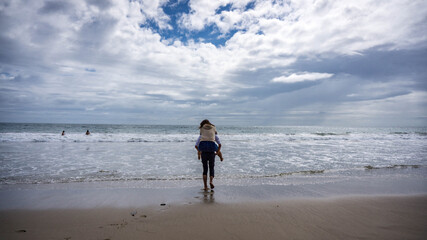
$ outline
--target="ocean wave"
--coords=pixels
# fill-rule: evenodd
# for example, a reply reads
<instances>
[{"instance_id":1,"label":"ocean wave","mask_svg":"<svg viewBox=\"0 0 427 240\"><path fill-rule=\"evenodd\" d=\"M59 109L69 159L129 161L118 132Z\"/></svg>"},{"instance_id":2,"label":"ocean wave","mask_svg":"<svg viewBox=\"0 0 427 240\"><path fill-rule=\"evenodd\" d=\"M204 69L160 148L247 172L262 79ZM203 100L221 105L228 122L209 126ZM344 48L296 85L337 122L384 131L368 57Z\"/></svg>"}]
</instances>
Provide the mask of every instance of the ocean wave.
<instances>
[{"instance_id":1,"label":"ocean wave","mask_svg":"<svg viewBox=\"0 0 427 240\"><path fill-rule=\"evenodd\" d=\"M342 136L351 134L351 132L341 133L324 132L316 132L318 133L313 133L314 135L323 136Z\"/></svg>"},{"instance_id":2,"label":"ocean wave","mask_svg":"<svg viewBox=\"0 0 427 240\"><path fill-rule=\"evenodd\" d=\"M61 177L49 176L15 176L0 178L0 185L30 184L55 184L89 182L113 182L124 181L122 182L131 181L147 181L151 182L156 181L198 181L202 179L199 175L183 175L175 176L177 175L167 176L144 176L140 177L136 176L129 176L123 175L116 171L104 170L99 170L99 171L78 176ZM324 170L309 170L303 171L288 172L276 174L258 175L235 175L237 174L229 175L223 175L222 178L233 179L250 179L273 178L296 175L307 175L320 174L324 172Z\"/></svg>"},{"instance_id":3,"label":"ocean wave","mask_svg":"<svg viewBox=\"0 0 427 240\"><path fill-rule=\"evenodd\" d=\"M202 180L202 177L190 177L192 176L184 177L172 177L166 178L168 177L121 177L113 173L109 174L106 174L102 176L94 177L81 177L59 178L42 179L22 178L17 177L5 178L0 178L0 185L6 185L29 184L56 184L77 183L81 183L85 182L89 183L94 182L117 182L140 181L185 181Z\"/></svg>"},{"instance_id":4,"label":"ocean wave","mask_svg":"<svg viewBox=\"0 0 427 240\"><path fill-rule=\"evenodd\" d=\"M398 169L415 168L420 168L424 166L422 165L397 165L383 166L377 167L370 165L368 165L363 167L367 170L371 170L386 169Z\"/></svg>"},{"instance_id":5,"label":"ocean wave","mask_svg":"<svg viewBox=\"0 0 427 240\"><path fill-rule=\"evenodd\" d=\"M195 142L198 136L195 134L127 134L123 134L119 133L115 134L92 134L88 136L80 134L66 134L64 137L59 134L49 134L27 133L0 133L0 142L6 143L7 142L29 142L38 143L57 142L68 143L66 142L75 143L99 143L126 142L130 143L139 142L143 143L144 142Z\"/></svg>"},{"instance_id":6,"label":"ocean wave","mask_svg":"<svg viewBox=\"0 0 427 240\"><path fill-rule=\"evenodd\" d=\"M262 176L260 177L279 177L283 176L300 175L307 175L322 174L326 171L324 170L305 170L303 171L285 172L277 174L268 175Z\"/></svg>"},{"instance_id":7,"label":"ocean wave","mask_svg":"<svg viewBox=\"0 0 427 240\"><path fill-rule=\"evenodd\" d=\"M182 139L155 139L149 140L145 138L130 138L132 139L128 139L126 142L132 143L137 142L137 143L141 143L146 142L144 143L151 142L184 142L192 142L196 141L193 139L189 140L189 139L184 140Z\"/></svg>"},{"instance_id":8,"label":"ocean wave","mask_svg":"<svg viewBox=\"0 0 427 240\"><path fill-rule=\"evenodd\" d=\"M132 138L128 140L126 141L128 142L150 142L148 140L140 138Z\"/></svg>"},{"instance_id":9,"label":"ocean wave","mask_svg":"<svg viewBox=\"0 0 427 240\"><path fill-rule=\"evenodd\" d=\"M27 184L44 184L67 183L90 182L104 182L109 181L113 182L122 181L190 181L202 180L200 176L191 175L173 176L147 176L143 177L127 176L122 175L116 171L100 170L96 172L88 175L65 177L46 177L41 179L36 176L14 177L0 178L0 185ZM326 170L303 170L301 171L286 172L275 174L256 175L244 174L223 175L222 178L233 179L251 179L274 178L299 175L304 176L310 175L323 174Z\"/></svg>"},{"instance_id":10,"label":"ocean wave","mask_svg":"<svg viewBox=\"0 0 427 240\"><path fill-rule=\"evenodd\" d=\"M79 176L62 177L48 176L18 176L4 177L0 178L0 185L34 184L55 184L78 183L113 182L181 182L202 181L202 178L198 175L182 175L160 176L134 176L124 175L116 171L100 170L91 174L87 174ZM293 171L268 174L222 174L216 178L227 182L251 180L251 179L268 180L278 180L291 177L304 178L312 178L310 177L330 179L332 177L343 177L359 176L363 172L367 172L376 170L387 169L403 170L404 169L420 169L426 167L425 165L395 165L375 167L371 165L367 165L362 168L334 169L320 169Z\"/></svg>"},{"instance_id":11,"label":"ocean wave","mask_svg":"<svg viewBox=\"0 0 427 240\"><path fill-rule=\"evenodd\" d=\"M404 131L396 131L377 133L346 131L339 132L329 131L290 133L282 133L278 132L272 133L226 133L220 134L221 141L232 142L240 142L244 143L249 142L281 142L331 141L339 140L352 141L357 141L361 140L365 141L392 140L400 140L404 136L405 139L425 140L427 136L426 132L421 130L416 132ZM0 133L0 142L32 142L36 143L57 142L74 142L78 143L91 142L109 143L114 142L142 143L159 142L195 142L198 136L197 130L191 134L185 133L181 134L175 133L134 133L93 133L88 136L81 133L66 133L65 137L60 134L48 133L43 133L21 132L15 133L11 132L5 133Z\"/></svg>"}]
</instances>

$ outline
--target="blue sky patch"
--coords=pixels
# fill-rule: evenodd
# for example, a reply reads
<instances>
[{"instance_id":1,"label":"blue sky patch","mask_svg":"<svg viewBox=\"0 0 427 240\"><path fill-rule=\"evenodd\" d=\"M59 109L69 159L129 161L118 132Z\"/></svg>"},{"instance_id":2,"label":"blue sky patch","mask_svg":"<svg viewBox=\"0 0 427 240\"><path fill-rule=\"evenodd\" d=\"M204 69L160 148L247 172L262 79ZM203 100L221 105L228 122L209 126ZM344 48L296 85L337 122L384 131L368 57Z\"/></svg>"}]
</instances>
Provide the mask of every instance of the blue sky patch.
<instances>
[{"instance_id":1,"label":"blue sky patch","mask_svg":"<svg viewBox=\"0 0 427 240\"><path fill-rule=\"evenodd\" d=\"M253 1L251 2L250 2L246 5L245 10L246 11L250 10L255 8L255 2L257 1Z\"/></svg>"},{"instance_id":2,"label":"blue sky patch","mask_svg":"<svg viewBox=\"0 0 427 240\"><path fill-rule=\"evenodd\" d=\"M215 14L220 14L224 11L230 11L232 8L232 4L230 3L228 4L224 5L226 6L221 6L217 9L216 10Z\"/></svg>"},{"instance_id":3,"label":"blue sky patch","mask_svg":"<svg viewBox=\"0 0 427 240\"><path fill-rule=\"evenodd\" d=\"M184 14L189 14L191 10L189 4L189 0L182 1L176 0L171 0L162 7L163 12L171 19L168 23L172 28L171 29L167 28L161 29L156 21L153 19L148 18L145 23L140 25L141 28L147 28L160 35L163 40L179 40L185 44L191 41L198 42L211 43L218 47L219 46L224 46L227 40L231 38L238 30L233 30L223 35L215 24L210 24L201 30L189 30L180 26L179 21ZM232 4L228 4L220 7L215 12L219 14L224 11L230 11L232 7ZM249 8L254 6L249 4Z\"/></svg>"}]
</instances>

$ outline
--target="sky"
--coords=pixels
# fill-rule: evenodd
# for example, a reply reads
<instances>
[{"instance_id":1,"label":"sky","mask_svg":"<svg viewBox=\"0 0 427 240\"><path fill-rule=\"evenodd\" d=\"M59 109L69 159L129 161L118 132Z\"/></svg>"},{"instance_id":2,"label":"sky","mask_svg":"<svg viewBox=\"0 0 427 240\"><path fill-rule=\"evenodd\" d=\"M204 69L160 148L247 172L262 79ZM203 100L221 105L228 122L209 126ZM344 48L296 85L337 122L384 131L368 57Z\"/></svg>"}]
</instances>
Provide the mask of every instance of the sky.
<instances>
[{"instance_id":1,"label":"sky","mask_svg":"<svg viewBox=\"0 0 427 240\"><path fill-rule=\"evenodd\" d=\"M197 124L206 117L217 125L293 125L348 126L427 126L427 0L363 0L353 1L331 0L141 0L0 0L0 122L156 124Z\"/></svg>"}]
</instances>

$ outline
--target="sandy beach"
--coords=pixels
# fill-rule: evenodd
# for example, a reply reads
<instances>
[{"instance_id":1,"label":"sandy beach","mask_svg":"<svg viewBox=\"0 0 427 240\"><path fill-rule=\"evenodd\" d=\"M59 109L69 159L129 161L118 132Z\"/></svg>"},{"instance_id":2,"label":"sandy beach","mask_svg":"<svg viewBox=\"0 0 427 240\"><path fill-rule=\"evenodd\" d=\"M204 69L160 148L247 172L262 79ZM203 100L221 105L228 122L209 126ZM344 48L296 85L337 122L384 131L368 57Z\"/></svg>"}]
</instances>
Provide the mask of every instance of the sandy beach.
<instances>
[{"instance_id":1,"label":"sandy beach","mask_svg":"<svg viewBox=\"0 0 427 240\"><path fill-rule=\"evenodd\" d=\"M328 198L306 198L264 202L234 203L223 204L210 201L210 195L206 194L204 201L177 205L170 204L136 208L51 209L41 210L1 210L0 215L0 239L7 239L159 239L426 239L427 232L427 196L363 196Z\"/></svg>"}]
</instances>

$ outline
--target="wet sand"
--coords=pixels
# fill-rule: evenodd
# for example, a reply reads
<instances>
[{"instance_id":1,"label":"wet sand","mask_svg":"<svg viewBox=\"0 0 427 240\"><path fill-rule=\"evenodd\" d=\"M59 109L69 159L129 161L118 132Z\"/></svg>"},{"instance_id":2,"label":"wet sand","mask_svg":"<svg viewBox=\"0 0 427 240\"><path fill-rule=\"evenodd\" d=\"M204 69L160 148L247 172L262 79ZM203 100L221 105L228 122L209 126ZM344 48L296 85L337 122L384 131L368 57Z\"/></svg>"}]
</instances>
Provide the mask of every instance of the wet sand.
<instances>
[{"instance_id":1,"label":"wet sand","mask_svg":"<svg viewBox=\"0 0 427 240\"><path fill-rule=\"evenodd\" d=\"M155 239L316 239L427 239L427 195L409 196L363 196L323 198L303 198L283 199L275 201L266 201L227 203L214 202L210 194L206 194L200 201L188 203L145 206L136 208L128 207L123 208L111 207L80 209L0 210L0 239Z\"/></svg>"}]
</instances>

